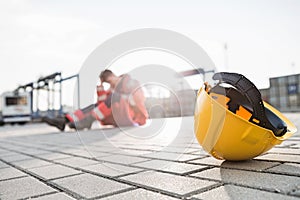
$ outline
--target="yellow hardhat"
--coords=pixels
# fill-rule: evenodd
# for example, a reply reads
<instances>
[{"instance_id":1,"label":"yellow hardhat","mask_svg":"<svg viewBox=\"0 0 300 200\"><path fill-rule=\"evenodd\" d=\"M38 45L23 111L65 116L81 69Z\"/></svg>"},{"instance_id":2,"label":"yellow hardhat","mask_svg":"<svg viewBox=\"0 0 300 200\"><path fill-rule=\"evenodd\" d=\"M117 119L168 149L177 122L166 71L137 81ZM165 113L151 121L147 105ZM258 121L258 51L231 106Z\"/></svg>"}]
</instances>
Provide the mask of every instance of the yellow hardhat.
<instances>
[{"instance_id":1,"label":"yellow hardhat","mask_svg":"<svg viewBox=\"0 0 300 200\"><path fill-rule=\"evenodd\" d=\"M270 105L262 101L260 92L251 81L242 75L235 73L230 73L223 72L214 74L213 79L220 81L217 85L213 87L206 86L201 88L198 92L194 118L195 120L194 126L195 132L198 142L202 145L203 149L209 153L214 157L218 159L232 160L234 161L251 159L269 150L275 145L279 144L297 131L296 127L282 114Z\"/></svg>"}]
</instances>

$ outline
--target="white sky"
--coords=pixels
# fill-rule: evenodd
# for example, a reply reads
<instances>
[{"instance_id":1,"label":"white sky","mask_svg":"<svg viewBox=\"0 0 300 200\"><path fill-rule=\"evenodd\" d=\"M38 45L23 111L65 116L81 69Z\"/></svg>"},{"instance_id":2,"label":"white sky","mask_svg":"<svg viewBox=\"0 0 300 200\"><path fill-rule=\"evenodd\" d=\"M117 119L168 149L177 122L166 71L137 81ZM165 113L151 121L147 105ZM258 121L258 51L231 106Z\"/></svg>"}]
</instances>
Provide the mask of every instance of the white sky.
<instances>
[{"instance_id":1,"label":"white sky","mask_svg":"<svg viewBox=\"0 0 300 200\"><path fill-rule=\"evenodd\" d=\"M225 70L237 72L244 74L260 88L268 87L268 78L278 76L296 73L300 73L300 0L253 0L249 1L227 0L211 1L191 0L187 1L165 0L144 1L140 0L82 1L67 0L63 1L55 0L12 0L8 1L0 0L0 7L0 92L13 89L19 84L24 84L35 80L42 75L47 75L53 72L62 71L64 76L76 74L87 57L94 49L104 41L115 35L131 30L141 28L158 28L169 29L184 34L201 45L213 60L220 71ZM228 68L225 68L225 56L223 48L225 42L228 46ZM131 62L123 62L124 66ZM291 63L295 63L294 68Z\"/></svg>"}]
</instances>

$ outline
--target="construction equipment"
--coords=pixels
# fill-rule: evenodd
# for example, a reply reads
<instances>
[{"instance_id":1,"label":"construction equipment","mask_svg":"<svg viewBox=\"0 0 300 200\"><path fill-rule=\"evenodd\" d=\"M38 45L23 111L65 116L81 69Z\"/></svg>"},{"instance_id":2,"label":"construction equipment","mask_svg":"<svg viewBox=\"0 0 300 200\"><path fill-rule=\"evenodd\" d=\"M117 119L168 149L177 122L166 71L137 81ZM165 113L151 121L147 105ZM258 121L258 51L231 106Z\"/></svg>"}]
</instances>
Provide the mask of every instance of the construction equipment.
<instances>
[{"instance_id":1,"label":"construction equipment","mask_svg":"<svg viewBox=\"0 0 300 200\"><path fill-rule=\"evenodd\" d=\"M198 92L194 118L195 120L194 126L197 139L202 146L204 150L211 154L215 158L235 161L251 159L269 150L275 145L277 145L288 138L297 131L296 127L280 112L270 105L262 101L260 92L251 81L242 75L235 73L228 73L224 72L214 74L213 79L219 82L213 87L206 83Z\"/></svg>"},{"instance_id":2,"label":"construction equipment","mask_svg":"<svg viewBox=\"0 0 300 200\"><path fill-rule=\"evenodd\" d=\"M32 99L30 93L25 91L23 92L6 92L1 95L1 110L2 114L1 119L1 124L4 125L5 123L9 123L13 124L16 123L20 124L24 124L27 122L31 121L31 112L32 114L31 105L31 101Z\"/></svg>"},{"instance_id":3,"label":"construction equipment","mask_svg":"<svg viewBox=\"0 0 300 200\"><path fill-rule=\"evenodd\" d=\"M14 123L23 124L33 121L41 121L41 118L45 116L52 116L50 117L60 116L64 114L62 102L62 82L75 78L77 81L77 96L79 96L79 75L77 74L64 78L62 78L61 72L57 72L47 76L41 77L36 81L17 87L15 90L8 92L4 92L0 97L0 125L8 124L16 124ZM47 91L47 98L42 100L46 103L46 110L41 110L39 105L40 101L40 95L42 91ZM55 109L54 103L60 107L57 109ZM58 92L58 96L54 95Z\"/></svg>"}]
</instances>

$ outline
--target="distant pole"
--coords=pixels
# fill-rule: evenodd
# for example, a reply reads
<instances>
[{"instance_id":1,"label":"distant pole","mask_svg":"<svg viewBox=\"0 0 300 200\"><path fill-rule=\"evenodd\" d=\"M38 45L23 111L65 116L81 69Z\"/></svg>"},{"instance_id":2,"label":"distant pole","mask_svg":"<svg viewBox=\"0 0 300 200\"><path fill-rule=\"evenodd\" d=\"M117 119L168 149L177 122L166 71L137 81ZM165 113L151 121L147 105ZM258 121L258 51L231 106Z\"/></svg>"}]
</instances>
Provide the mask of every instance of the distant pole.
<instances>
[{"instance_id":1,"label":"distant pole","mask_svg":"<svg viewBox=\"0 0 300 200\"><path fill-rule=\"evenodd\" d=\"M229 68L228 61L228 46L226 42L225 42L223 46L224 56L224 65L226 72Z\"/></svg>"},{"instance_id":2,"label":"distant pole","mask_svg":"<svg viewBox=\"0 0 300 200\"><path fill-rule=\"evenodd\" d=\"M80 78L78 73L77 78L77 93L78 97L77 95L78 103L78 108L77 109L81 108L80 107Z\"/></svg>"},{"instance_id":3,"label":"distant pole","mask_svg":"<svg viewBox=\"0 0 300 200\"><path fill-rule=\"evenodd\" d=\"M296 72L295 68L296 70L296 66L295 62L292 62L291 64L291 68L292 74L295 74Z\"/></svg>"}]
</instances>

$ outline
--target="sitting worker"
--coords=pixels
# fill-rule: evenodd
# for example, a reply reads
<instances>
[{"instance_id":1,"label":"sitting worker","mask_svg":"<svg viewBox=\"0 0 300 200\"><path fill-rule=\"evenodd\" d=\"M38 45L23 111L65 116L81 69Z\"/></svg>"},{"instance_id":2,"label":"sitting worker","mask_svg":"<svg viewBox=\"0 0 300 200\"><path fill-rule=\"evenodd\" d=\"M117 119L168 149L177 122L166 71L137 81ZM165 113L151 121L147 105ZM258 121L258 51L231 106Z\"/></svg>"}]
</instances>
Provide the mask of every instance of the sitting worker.
<instances>
[{"instance_id":1,"label":"sitting worker","mask_svg":"<svg viewBox=\"0 0 300 200\"><path fill-rule=\"evenodd\" d=\"M62 117L52 118L44 117L42 120L50 125L56 127L63 132L67 124L70 128L84 129L85 128L91 128L92 123L97 119L102 125L125 126L134 126L145 125L148 114L144 104L145 98L142 89L137 81L133 79L127 74L117 76L110 70L104 70L99 77L102 85L97 86L97 95L98 99L97 103L76 111L71 114L67 114ZM104 91L103 83L107 83L111 86L108 90Z\"/></svg>"}]
</instances>

